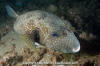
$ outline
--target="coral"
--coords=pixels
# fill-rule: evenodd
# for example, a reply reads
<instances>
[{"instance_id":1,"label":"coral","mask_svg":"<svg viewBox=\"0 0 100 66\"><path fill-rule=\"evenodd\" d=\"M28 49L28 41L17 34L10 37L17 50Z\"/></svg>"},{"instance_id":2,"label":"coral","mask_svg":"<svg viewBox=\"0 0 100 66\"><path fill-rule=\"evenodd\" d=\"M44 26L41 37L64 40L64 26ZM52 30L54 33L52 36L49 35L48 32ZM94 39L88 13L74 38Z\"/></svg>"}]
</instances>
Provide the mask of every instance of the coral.
<instances>
[{"instance_id":1,"label":"coral","mask_svg":"<svg viewBox=\"0 0 100 66\"><path fill-rule=\"evenodd\" d=\"M88 40L92 40L96 39L96 36L90 33L91 34L85 33L87 32L83 32L78 36L82 39L86 40L90 41Z\"/></svg>"}]
</instances>

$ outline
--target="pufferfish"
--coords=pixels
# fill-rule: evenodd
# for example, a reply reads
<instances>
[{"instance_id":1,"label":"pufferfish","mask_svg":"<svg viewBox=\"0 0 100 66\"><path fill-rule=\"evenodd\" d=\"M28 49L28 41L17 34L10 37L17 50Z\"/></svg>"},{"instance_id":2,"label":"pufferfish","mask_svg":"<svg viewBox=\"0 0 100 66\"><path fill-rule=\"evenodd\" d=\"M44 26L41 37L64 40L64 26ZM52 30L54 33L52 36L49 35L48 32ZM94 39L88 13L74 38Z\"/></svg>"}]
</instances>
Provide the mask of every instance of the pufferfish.
<instances>
[{"instance_id":1,"label":"pufferfish","mask_svg":"<svg viewBox=\"0 0 100 66\"><path fill-rule=\"evenodd\" d=\"M45 12L47 11L38 10L30 11L23 14L19 15L8 5L6 5L6 9L9 16L16 18L16 21L14 23L14 28L15 32L16 32L22 35L27 35L27 36L29 40L32 39L31 41L33 42L37 42L43 46L44 46L51 49L65 53L75 53L80 51L80 45L79 41L75 35L72 31L68 29L68 25L66 25L65 21L60 18L57 16L51 13ZM37 38L38 40L38 41L36 40ZM31 45L30 45L31 47L33 46ZM67 22L69 23L68 20Z\"/></svg>"}]
</instances>

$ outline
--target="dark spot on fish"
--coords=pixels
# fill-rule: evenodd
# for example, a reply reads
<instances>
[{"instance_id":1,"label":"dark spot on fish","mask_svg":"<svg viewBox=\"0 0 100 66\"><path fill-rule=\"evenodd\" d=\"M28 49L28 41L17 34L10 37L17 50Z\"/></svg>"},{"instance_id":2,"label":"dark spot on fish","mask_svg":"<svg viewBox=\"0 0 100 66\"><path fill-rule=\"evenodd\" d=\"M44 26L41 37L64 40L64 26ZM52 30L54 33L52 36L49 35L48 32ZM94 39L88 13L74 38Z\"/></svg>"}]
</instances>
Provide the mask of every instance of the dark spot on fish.
<instances>
[{"instance_id":1,"label":"dark spot on fish","mask_svg":"<svg viewBox=\"0 0 100 66\"><path fill-rule=\"evenodd\" d=\"M28 18L32 17L32 14L28 14L26 18Z\"/></svg>"},{"instance_id":2,"label":"dark spot on fish","mask_svg":"<svg viewBox=\"0 0 100 66\"><path fill-rule=\"evenodd\" d=\"M47 17L47 14L45 13L44 12L41 18L43 19Z\"/></svg>"},{"instance_id":3,"label":"dark spot on fish","mask_svg":"<svg viewBox=\"0 0 100 66\"><path fill-rule=\"evenodd\" d=\"M67 36L67 34L64 29L62 32L62 35L66 36L65 35Z\"/></svg>"},{"instance_id":4,"label":"dark spot on fish","mask_svg":"<svg viewBox=\"0 0 100 66\"><path fill-rule=\"evenodd\" d=\"M42 19L40 18L42 17L38 17L38 20Z\"/></svg>"},{"instance_id":5,"label":"dark spot on fish","mask_svg":"<svg viewBox=\"0 0 100 66\"><path fill-rule=\"evenodd\" d=\"M67 30L65 27L61 26L60 27L59 33L61 33L61 35L65 35L63 36L67 35L66 29Z\"/></svg>"}]
</instances>

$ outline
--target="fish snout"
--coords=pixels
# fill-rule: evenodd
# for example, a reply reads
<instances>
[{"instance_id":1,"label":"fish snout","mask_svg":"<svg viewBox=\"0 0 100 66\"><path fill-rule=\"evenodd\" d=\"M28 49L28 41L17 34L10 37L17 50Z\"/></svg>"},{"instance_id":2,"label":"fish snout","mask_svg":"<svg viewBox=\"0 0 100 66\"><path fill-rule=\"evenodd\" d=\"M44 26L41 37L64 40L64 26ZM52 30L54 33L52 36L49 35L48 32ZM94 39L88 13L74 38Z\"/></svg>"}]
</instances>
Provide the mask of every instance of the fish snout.
<instances>
[{"instance_id":1,"label":"fish snout","mask_svg":"<svg viewBox=\"0 0 100 66\"><path fill-rule=\"evenodd\" d=\"M77 47L72 49L72 52L75 53L80 51L80 45L78 46Z\"/></svg>"}]
</instances>

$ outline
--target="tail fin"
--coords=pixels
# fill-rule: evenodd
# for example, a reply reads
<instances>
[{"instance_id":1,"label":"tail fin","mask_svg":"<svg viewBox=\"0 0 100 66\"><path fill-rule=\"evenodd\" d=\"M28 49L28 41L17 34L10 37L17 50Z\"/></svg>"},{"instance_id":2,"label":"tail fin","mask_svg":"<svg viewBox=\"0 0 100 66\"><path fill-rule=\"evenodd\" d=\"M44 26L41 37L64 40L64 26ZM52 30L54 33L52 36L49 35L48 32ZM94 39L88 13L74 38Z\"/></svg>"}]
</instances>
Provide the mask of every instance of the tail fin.
<instances>
[{"instance_id":1,"label":"tail fin","mask_svg":"<svg viewBox=\"0 0 100 66\"><path fill-rule=\"evenodd\" d=\"M18 14L8 5L5 6L7 12L10 17L17 18L18 16Z\"/></svg>"}]
</instances>

